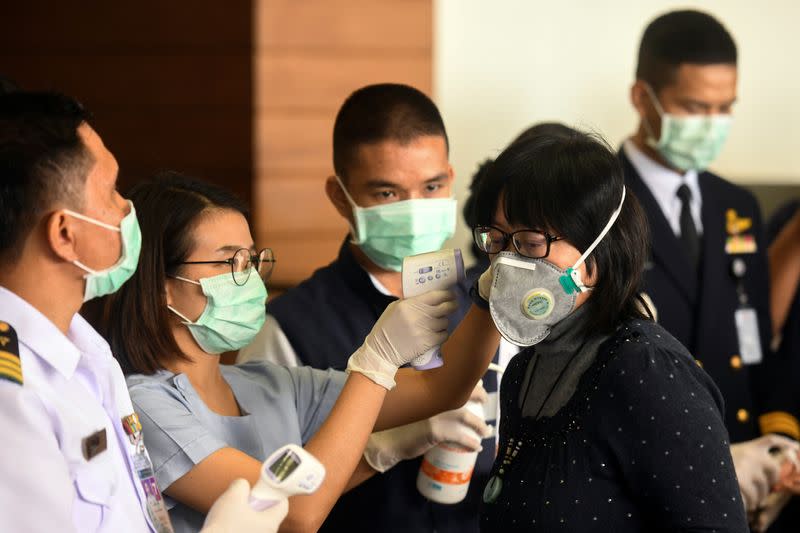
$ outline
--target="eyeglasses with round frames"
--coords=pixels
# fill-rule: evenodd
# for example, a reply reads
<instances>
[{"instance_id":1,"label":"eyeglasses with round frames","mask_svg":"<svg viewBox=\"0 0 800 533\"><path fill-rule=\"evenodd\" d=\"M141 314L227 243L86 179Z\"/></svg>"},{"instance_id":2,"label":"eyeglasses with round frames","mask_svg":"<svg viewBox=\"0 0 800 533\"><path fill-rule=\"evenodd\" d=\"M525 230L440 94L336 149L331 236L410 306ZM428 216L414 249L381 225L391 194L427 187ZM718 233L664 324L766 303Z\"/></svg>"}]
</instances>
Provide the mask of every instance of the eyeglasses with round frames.
<instances>
[{"instance_id":1,"label":"eyeglasses with round frames","mask_svg":"<svg viewBox=\"0 0 800 533\"><path fill-rule=\"evenodd\" d=\"M270 248L265 248L254 254L248 248L241 248L234 253L232 257L224 260L208 261L186 261L181 264L226 264L230 265L233 279L236 285L242 286L246 284L253 270L254 270L261 276L264 281L267 281L273 270L276 261L273 252Z\"/></svg>"}]
</instances>

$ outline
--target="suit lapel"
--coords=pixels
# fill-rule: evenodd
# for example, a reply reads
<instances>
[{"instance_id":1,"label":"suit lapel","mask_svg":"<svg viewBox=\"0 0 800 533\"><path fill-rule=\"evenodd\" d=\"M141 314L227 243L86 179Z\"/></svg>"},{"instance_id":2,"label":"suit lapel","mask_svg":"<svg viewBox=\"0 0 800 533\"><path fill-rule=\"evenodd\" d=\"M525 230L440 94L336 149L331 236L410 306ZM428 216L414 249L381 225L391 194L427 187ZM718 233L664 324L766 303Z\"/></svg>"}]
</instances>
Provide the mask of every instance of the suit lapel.
<instances>
[{"instance_id":1,"label":"suit lapel","mask_svg":"<svg viewBox=\"0 0 800 533\"><path fill-rule=\"evenodd\" d=\"M620 154L626 179L626 184L634 193L645 211L649 222L651 234L651 251L655 262L665 270L683 295L693 304L696 300L697 282L697 273L691 268L688 256L682 244L675 235L657 201L625 154L621 149Z\"/></svg>"}]
</instances>

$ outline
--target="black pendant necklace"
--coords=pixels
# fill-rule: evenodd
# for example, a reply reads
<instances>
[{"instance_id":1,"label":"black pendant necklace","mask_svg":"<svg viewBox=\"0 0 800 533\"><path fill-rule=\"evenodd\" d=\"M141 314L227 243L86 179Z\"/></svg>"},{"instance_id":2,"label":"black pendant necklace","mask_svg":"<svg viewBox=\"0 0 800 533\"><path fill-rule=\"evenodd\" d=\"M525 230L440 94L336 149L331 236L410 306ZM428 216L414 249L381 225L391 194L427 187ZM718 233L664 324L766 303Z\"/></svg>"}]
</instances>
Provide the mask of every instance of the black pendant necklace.
<instances>
[{"instance_id":1,"label":"black pendant necklace","mask_svg":"<svg viewBox=\"0 0 800 533\"><path fill-rule=\"evenodd\" d=\"M509 438L509 443L505 450L503 460L497 474L492 476L489 480L483 492L483 502L490 504L495 502L499 496L502 490L503 484L502 476L505 474L505 470L514 460L521 448L522 442L513 438Z\"/></svg>"},{"instance_id":2,"label":"black pendant necklace","mask_svg":"<svg viewBox=\"0 0 800 533\"><path fill-rule=\"evenodd\" d=\"M507 469L515 459L522 446L522 441L511 437L505 451L503 459L497 473L490 478L483 492L483 499L484 503L490 504L495 502L501 494L503 486L503 481L502 477ZM548 392L534 417L535 420L538 420L544 407L551 397L557 386L561 381L567 369L571 364L580 350L571 356L566 365L562 368ZM520 412L524 407L529 393L534 383L534 378L541 354L534 352L535 358L528 383L521 403Z\"/></svg>"}]
</instances>

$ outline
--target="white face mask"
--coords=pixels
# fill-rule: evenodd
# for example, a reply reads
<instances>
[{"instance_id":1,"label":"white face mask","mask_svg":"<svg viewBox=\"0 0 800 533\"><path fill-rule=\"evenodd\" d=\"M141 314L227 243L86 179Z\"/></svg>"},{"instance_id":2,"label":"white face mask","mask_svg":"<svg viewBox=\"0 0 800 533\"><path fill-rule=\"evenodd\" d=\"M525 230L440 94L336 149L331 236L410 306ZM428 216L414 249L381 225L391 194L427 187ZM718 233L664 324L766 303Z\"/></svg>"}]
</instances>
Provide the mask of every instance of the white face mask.
<instances>
[{"instance_id":1,"label":"white face mask","mask_svg":"<svg viewBox=\"0 0 800 533\"><path fill-rule=\"evenodd\" d=\"M527 258L513 252L500 252L493 264L493 279L489 302L491 315L497 329L506 340L518 346L533 346L548 336L553 326L567 317L575 310L578 293L591 289L582 282L579 268L611 229L620 214L627 192L623 185L621 200L618 207L612 214L604 229L573 266L563 270L542 258L535 259Z\"/></svg>"}]
</instances>

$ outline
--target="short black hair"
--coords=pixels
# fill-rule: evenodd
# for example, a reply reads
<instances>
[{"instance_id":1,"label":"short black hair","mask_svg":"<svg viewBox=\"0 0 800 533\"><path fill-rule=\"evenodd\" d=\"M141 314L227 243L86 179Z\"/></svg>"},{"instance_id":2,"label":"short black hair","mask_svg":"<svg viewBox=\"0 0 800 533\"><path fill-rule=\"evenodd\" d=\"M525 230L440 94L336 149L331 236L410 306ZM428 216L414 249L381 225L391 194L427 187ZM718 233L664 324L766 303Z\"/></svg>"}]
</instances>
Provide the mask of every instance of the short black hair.
<instances>
[{"instance_id":1,"label":"short black hair","mask_svg":"<svg viewBox=\"0 0 800 533\"><path fill-rule=\"evenodd\" d=\"M480 183L488 173L493 161L490 157L478 165L479 166L475 173L473 174L469 188L469 194L464 204L462 211L465 222L468 227L475 227L478 223L478 218L488 219L494 215L494 210L481 216L476 211L476 193ZM529 127L515 137L511 144L522 142L542 136L551 136L568 138L577 133L577 130L558 122L542 122ZM473 252L478 251L477 246L473 243Z\"/></svg>"},{"instance_id":2,"label":"short black hair","mask_svg":"<svg viewBox=\"0 0 800 533\"><path fill-rule=\"evenodd\" d=\"M231 193L210 183L173 171L164 171L130 189L127 196L134 204L141 227L142 243L138 267L133 276L115 293L105 298L101 322L98 328L108 341L124 373L152 374L165 366L166 362L187 359L180 350L171 332L170 323L172 316L167 308L165 282L167 277L177 275L193 249L192 230L203 215L215 210L234 210L248 218L248 212L243 203Z\"/></svg>"},{"instance_id":3,"label":"short black hair","mask_svg":"<svg viewBox=\"0 0 800 533\"><path fill-rule=\"evenodd\" d=\"M680 10L663 14L651 22L644 31L639 49L636 73L636 77L647 82L656 92L673 81L676 71L681 64L696 64L700 65L723 64L737 65L737 48L732 36L722 24L709 14L694 10Z\"/></svg>"},{"instance_id":4,"label":"short black hair","mask_svg":"<svg viewBox=\"0 0 800 533\"><path fill-rule=\"evenodd\" d=\"M553 135L528 136L513 143L496 158L477 189L476 210L478 225L491 225L499 202L503 202L504 213L510 224L543 230L562 237L582 252L590 246L619 205L624 184L623 170L614 151L597 135L573 131L569 136ZM627 190L621 213L609 232L593 251L586 263L588 273L596 270L597 276L591 296L585 305L589 306L589 318L584 326L593 331L610 332L626 318L645 318L638 301L645 261L648 255L649 239L647 222L639 203L631 191Z\"/></svg>"},{"instance_id":5,"label":"short black hair","mask_svg":"<svg viewBox=\"0 0 800 533\"><path fill-rule=\"evenodd\" d=\"M346 99L336 116L333 133L333 161L335 173L345 181L355 152L360 145L392 140L405 144L425 135L443 136L447 145L448 140L444 124L438 109L432 100L418 89L403 84L384 83L366 86L355 91Z\"/></svg>"},{"instance_id":6,"label":"short black hair","mask_svg":"<svg viewBox=\"0 0 800 533\"><path fill-rule=\"evenodd\" d=\"M94 160L78 133L78 128L91 117L79 102L60 93L12 91L0 95L0 260L13 263L17 260L27 237L38 221L50 208L59 203L76 210L82 209L85 180Z\"/></svg>"}]
</instances>

